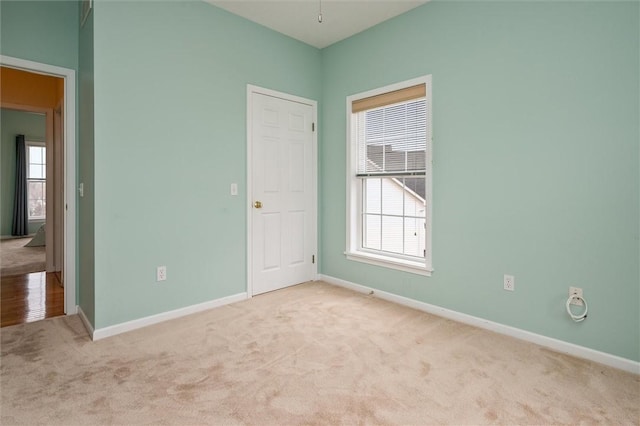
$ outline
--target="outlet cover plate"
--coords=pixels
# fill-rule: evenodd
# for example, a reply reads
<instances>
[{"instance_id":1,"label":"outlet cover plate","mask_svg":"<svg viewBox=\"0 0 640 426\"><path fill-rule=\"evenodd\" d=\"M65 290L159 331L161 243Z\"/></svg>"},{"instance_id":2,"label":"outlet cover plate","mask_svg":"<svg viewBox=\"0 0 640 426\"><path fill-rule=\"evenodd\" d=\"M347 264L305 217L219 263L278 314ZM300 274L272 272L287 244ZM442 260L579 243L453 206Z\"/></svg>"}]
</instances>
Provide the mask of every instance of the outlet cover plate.
<instances>
[{"instance_id":1,"label":"outlet cover plate","mask_svg":"<svg viewBox=\"0 0 640 426\"><path fill-rule=\"evenodd\" d=\"M157 282L161 281L165 281L167 279L167 275L166 266L158 266L157 269L157 273L156 280Z\"/></svg>"},{"instance_id":2,"label":"outlet cover plate","mask_svg":"<svg viewBox=\"0 0 640 426\"><path fill-rule=\"evenodd\" d=\"M504 290L513 291L515 290L515 280L514 276L505 274L503 282Z\"/></svg>"},{"instance_id":3,"label":"outlet cover plate","mask_svg":"<svg viewBox=\"0 0 640 426\"><path fill-rule=\"evenodd\" d=\"M582 288L574 287L569 287L569 296L575 295L581 298L583 297L583 290ZM570 303L571 305L582 306L584 305L583 301L580 299L573 299Z\"/></svg>"}]
</instances>

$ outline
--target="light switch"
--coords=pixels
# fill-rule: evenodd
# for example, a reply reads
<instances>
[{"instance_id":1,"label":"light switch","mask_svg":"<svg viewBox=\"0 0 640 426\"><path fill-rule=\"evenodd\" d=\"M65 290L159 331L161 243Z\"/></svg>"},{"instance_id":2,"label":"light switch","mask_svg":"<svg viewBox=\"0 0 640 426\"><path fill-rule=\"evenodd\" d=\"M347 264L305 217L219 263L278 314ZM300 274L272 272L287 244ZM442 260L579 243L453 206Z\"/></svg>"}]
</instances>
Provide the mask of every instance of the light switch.
<instances>
[{"instance_id":1,"label":"light switch","mask_svg":"<svg viewBox=\"0 0 640 426\"><path fill-rule=\"evenodd\" d=\"M78 188L79 196L82 197L84 196L84 184L82 183L80 183Z\"/></svg>"},{"instance_id":2,"label":"light switch","mask_svg":"<svg viewBox=\"0 0 640 426\"><path fill-rule=\"evenodd\" d=\"M231 183L230 190L231 195L234 196L238 195L238 187L237 183Z\"/></svg>"}]
</instances>

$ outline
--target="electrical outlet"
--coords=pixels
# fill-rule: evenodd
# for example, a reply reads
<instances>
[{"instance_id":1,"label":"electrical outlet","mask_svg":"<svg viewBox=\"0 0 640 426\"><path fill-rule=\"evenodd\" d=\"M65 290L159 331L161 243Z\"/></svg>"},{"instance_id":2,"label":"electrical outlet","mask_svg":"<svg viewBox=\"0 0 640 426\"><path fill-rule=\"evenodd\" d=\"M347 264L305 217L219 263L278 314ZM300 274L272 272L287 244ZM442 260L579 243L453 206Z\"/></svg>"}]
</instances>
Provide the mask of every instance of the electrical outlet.
<instances>
[{"instance_id":1,"label":"electrical outlet","mask_svg":"<svg viewBox=\"0 0 640 426\"><path fill-rule=\"evenodd\" d=\"M579 300L575 298L571 300L570 304L578 306L583 306L584 304L582 299L583 295L583 291L582 288L574 287L569 287L569 296L573 296L574 295L580 298Z\"/></svg>"},{"instance_id":2,"label":"electrical outlet","mask_svg":"<svg viewBox=\"0 0 640 426\"><path fill-rule=\"evenodd\" d=\"M158 266L157 269L156 280L157 282L161 281L165 281L167 278L167 273L166 266Z\"/></svg>"},{"instance_id":3,"label":"electrical outlet","mask_svg":"<svg viewBox=\"0 0 640 426\"><path fill-rule=\"evenodd\" d=\"M503 282L504 290L513 291L515 290L515 280L514 276L505 274L504 277Z\"/></svg>"}]
</instances>

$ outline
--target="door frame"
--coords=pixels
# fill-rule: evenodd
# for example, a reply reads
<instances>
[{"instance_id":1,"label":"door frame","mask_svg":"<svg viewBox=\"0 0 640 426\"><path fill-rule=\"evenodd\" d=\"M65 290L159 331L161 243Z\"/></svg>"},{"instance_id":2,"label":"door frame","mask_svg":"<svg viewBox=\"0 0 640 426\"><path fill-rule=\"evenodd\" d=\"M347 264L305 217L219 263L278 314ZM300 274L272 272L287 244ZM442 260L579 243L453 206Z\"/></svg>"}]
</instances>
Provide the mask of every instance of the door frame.
<instances>
[{"instance_id":1,"label":"door frame","mask_svg":"<svg viewBox=\"0 0 640 426\"><path fill-rule=\"evenodd\" d=\"M0 65L10 68L62 78L64 82L64 191L63 197L66 208L66 214L64 214L64 267L63 271L64 277L64 311L66 315L77 314L76 292L77 288L76 277L76 136L76 71L71 69L22 59L8 56L0 55Z\"/></svg>"},{"instance_id":2,"label":"door frame","mask_svg":"<svg viewBox=\"0 0 640 426\"><path fill-rule=\"evenodd\" d=\"M253 145L254 143L252 135L253 116L252 112L253 108L253 94L260 94L302 104L312 106L312 119L315 124L315 129L312 133L312 197L313 201L311 211L311 222L309 226L312 228L312 239L311 243L316 261L312 265L312 279L317 280L318 262L317 195L318 169L317 159L317 137L318 133L317 116L317 101L308 99L294 95L248 84L247 89L247 173L247 208L246 212L247 246L247 298L253 297L253 245L252 232L253 192L252 177Z\"/></svg>"}]
</instances>

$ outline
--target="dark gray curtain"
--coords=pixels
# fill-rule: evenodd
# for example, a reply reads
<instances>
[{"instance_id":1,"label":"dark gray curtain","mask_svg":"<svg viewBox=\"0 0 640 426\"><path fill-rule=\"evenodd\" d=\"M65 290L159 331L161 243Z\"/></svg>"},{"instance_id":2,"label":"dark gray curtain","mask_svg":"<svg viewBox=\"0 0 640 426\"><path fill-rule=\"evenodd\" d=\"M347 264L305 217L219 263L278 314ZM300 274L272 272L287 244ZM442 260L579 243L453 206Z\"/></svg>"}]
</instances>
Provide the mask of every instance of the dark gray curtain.
<instances>
[{"instance_id":1,"label":"dark gray curtain","mask_svg":"<svg viewBox=\"0 0 640 426\"><path fill-rule=\"evenodd\" d=\"M17 236L21 236L28 235L28 208L27 191L26 148L24 135L16 135L16 169L15 192L13 218L12 235Z\"/></svg>"}]
</instances>

